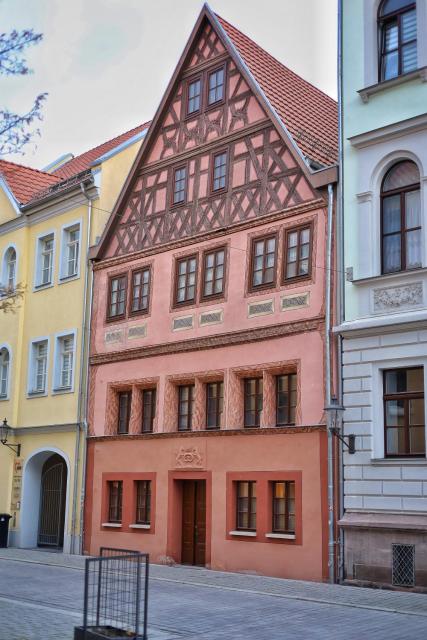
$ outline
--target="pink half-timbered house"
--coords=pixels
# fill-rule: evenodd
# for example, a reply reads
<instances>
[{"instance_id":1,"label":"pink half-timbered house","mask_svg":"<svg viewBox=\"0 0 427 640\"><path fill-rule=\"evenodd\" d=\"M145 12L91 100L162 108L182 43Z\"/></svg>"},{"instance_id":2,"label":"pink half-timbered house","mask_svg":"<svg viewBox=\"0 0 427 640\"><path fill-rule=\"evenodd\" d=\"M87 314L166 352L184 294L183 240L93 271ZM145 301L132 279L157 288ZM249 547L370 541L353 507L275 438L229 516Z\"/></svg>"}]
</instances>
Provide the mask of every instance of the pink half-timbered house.
<instances>
[{"instance_id":1,"label":"pink half-timbered house","mask_svg":"<svg viewBox=\"0 0 427 640\"><path fill-rule=\"evenodd\" d=\"M248 570L271 575L320 580L327 576L327 531L325 391L325 260L328 184L336 183L336 102L279 63L255 43L204 6L120 196L94 257L94 271L85 550L95 554L101 545L146 550L154 562L180 562L227 570Z\"/></svg>"}]
</instances>

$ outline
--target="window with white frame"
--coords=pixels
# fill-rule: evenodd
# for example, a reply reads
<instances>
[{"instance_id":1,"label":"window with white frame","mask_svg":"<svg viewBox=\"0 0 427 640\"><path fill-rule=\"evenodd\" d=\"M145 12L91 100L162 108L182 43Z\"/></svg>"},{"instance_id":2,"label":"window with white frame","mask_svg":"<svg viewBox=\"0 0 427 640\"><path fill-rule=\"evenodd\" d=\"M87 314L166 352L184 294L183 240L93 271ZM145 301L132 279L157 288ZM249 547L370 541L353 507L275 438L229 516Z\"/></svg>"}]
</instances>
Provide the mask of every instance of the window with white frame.
<instances>
[{"instance_id":1,"label":"window with white frame","mask_svg":"<svg viewBox=\"0 0 427 640\"><path fill-rule=\"evenodd\" d=\"M72 278L78 274L78 269L80 253L80 224L75 224L64 229L63 228L61 254L61 271L60 275L61 279Z\"/></svg>"},{"instance_id":2,"label":"window with white frame","mask_svg":"<svg viewBox=\"0 0 427 640\"><path fill-rule=\"evenodd\" d=\"M73 384L74 362L75 340L75 334L70 334L56 337L55 355L54 390L67 390L71 389Z\"/></svg>"},{"instance_id":3,"label":"window with white frame","mask_svg":"<svg viewBox=\"0 0 427 640\"><path fill-rule=\"evenodd\" d=\"M5 254L3 269L3 285L6 289L10 291L15 289L16 283L16 252L13 247L9 247Z\"/></svg>"},{"instance_id":4,"label":"window with white frame","mask_svg":"<svg viewBox=\"0 0 427 640\"><path fill-rule=\"evenodd\" d=\"M10 368L10 355L8 349L4 346L0 351L0 399L6 399L8 395L9 378Z\"/></svg>"},{"instance_id":5,"label":"window with white frame","mask_svg":"<svg viewBox=\"0 0 427 640\"><path fill-rule=\"evenodd\" d=\"M31 359L29 372L30 376L29 392L34 394L45 393L47 388L48 353L48 339L44 339L32 343L30 355Z\"/></svg>"},{"instance_id":6,"label":"window with white frame","mask_svg":"<svg viewBox=\"0 0 427 640\"><path fill-rule=\"evenodd\" d=\"M36 286L45 286L51 284L53 280L54 241L54 234L50 234L38 239L36 272Z\"/></svg>"}]
</instances>

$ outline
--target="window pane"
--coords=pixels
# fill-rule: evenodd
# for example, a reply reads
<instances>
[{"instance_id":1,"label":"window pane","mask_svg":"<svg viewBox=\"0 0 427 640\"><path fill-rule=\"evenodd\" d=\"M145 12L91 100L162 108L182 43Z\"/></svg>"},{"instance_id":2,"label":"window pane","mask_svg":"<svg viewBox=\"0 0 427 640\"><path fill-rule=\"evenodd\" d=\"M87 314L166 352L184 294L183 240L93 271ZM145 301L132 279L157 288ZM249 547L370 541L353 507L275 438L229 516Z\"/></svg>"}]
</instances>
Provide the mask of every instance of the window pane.
<instances>
[{"instance_id":1,"label":"window pane","mask_svg":"<svg viewBox=\"0 0 427 640\"><path fill-rule=\"evenodd\" d=\"M386 403L386 422L387 426L404 426L404 400L387 400Z\"/></svg>"},{"instance_id":2,"label":"window pane","mask_svg":"<svg viewBox=\"0 0 427 640\"><path fill-rule=\"evenodd\" d=\"M383 238L383 271L386 273L393 272L401 270L401 237L399 233L395 235L387 236Z\"/></svg>"},{"instance_id":3,"label":"window pane","mask_svg":"<svg viewBox=\"0 0 427 640\"><path fill-rule=\"evenodd\" d=\"M405 43L411 40L416 40L417 36L416 9L403 14L401 18L402 42Z\"/></svg>"},{"instance_id":4,"label":"window pane","mask_svg":"<svg viewBox=\"0 0 427 640\"><path fill-rule=\"evenodd\" d=\"M417 68L417 43L413 41L413 43L406 45L402 47L402 73L409 73Z\"/></svg>"},{"instance_id":5,"label":"window pane","mask_svg":"<svg viewBox=\"0 0 427 640\"><path fill-rule=\"evenodd\" d=\"M385 25L384 42L384 50L386 53L397 49L398 45L398 29L397 20L395 23L394 21Z\"/></svg>"},{"instance_id":6,"label":"window pane","mask_svg":"<svg viewBox=\"0 0 427 640\"><path fill-rule=\"evenodd\" d=\"M421 230L420 229L406 233L406 268L410 269L413 268L417 268L422 266L421 259Z\"/></svg>"},{"instance_id":7,"label":"window pane","mask_svg":"<svg viewBox=\"0 0 427 640\"><path fill-rule=\"evenodd\" d=\"M425 430L423 425L422 427L410 428L409 431L409 445L411 454L425 454Z\"/></svg>"},{"instance_id":8,"label":"window pane","mask_svg":"<svg viewBox=\"0 0 427 640\"><path fill-rule=\"evenodd\" d=\"M424 399L415 399L409 400L409 423L411 426L418 425L424 425Z\"/></svg>"},{"instance_id":9,"label":"window pane","mask_svg":"<svg viewBox=\"0 0 427 640\"><path fill-rule=\"evenodd\" d=\"M421 224L421 212L420 191L419 190L415 191L412 191L405 194L405 206L406 228L408 229L420 226Z\"/></svg>"},{"instance_id":10,"label":"window pane","mask_svg":"<svg viewBox=\"0 0 427 640\"><path fill-rule=\"evenodd\" d=\"M400 195L396 195L394 196L390 196L383 199L383 233L387 234L400 231L401 227L401 216L400 199Z\"/></svg>"},{"instance_id":11,"label":"window pane","mask_svg":"<svg viewBox=\"0 0 427 640\"><path fill-rule=\"evenodd\" d=\"M395 455L400 454L405 452L405 429L401 428L397 429L387 429L386 443L387 455Z\"/></svg>"},{"instance_id":12,"label":"window pane","mask_svg":"<svg viewBox=\"0 0 427 640\"><path fill-rule=\"evenodd\" d=\"M385 178L383 184L383 192L401 188L419 183L420 179L418 168L414 162L410 161L404 161L396 164L390 169Z\"/></svg>"},{"instance_id":13,"label":"window pane","mask_svg":"<svg viewBox=\"0 0 427 640\"><path fill-rule=\"evenodd\" d=\"M399 10L411 4L412 4L412 0L386 0L382 3L381 7L380 16L384 16Z\"/></svg>"},{"instance_id":14,"label":"window pane","mask_svg":"<svg viewBox=\"0 0 427 640\"><path fill-rule=\"evenodd\" d=\"M383 66L383 79L386 80L391 79L398 76L398 51L394 51L394 52L384 55Z\"/></svg>"},{"instance_id":15,"label":"window pane","mask_svg":"<svg viewBox=\"0 0 427 640\"><path fill-rule=\"evenodd\" d=\"M422 366L418 368L408 369L404 371L406 371L406 378L407 390L411 392L415 391L419 391L424 392L424 371Z\"/></svg>"}]
</instances>

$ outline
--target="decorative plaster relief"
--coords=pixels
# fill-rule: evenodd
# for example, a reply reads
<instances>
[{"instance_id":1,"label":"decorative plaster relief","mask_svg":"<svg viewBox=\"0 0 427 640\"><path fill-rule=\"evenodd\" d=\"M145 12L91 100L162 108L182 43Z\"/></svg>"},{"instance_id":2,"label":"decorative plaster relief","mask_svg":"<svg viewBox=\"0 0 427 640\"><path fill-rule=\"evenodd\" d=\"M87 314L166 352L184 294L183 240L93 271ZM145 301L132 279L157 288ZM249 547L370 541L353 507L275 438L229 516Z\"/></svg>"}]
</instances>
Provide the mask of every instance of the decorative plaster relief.
<instances>
[{"instance_id":1,"label":"decorative plaster relief","mask_svg":"<svg viewBox=\"0 0 427 640\"><path fill-rule=\"evenodd\" d=\"M123 330L121 329L114 329L106 332L104 337L105 343L106 345L123 341Z\"/></svg>"},{"instance_id":2,"label":"decorative plaster relief","mask_svg":"<svg viewBox=\"0 0 427 640\"><path fill-rule=\"evenodd\" d=\"M175 453L175 468L205 468L204 460L205 456L197 447L191 446L193 447L182 447L177 451Z\"/></svg>"},{"instance_id":3,"label":"decorative plaster relief","mask_svg":"<svg viewBox=\"0 0 427 640\"><path fill-rule=\"evenodd\" d=\"M266 300L258 302L250 303L248 305L248 317L250 318L256 316L266 315L270 314L274 312L274 302L271 298L271 300Z\"/></svg>"},{"instance_id":4,"label":"decorative plaster relief","mask_svg":"<svg viewBox=\"0 0 427 640\"><path fill-rule=\"evenodd\" d=\"M301 294L296 294L284 296L281 299L281 310L286 311L291 310L297 308L305 307L309 306L309 291Z\"/></svg>"},{"instance_id":5,"label":"decorative plaster relief","mask_svg":"<svg viewBox=\"0 0 427 640\"><path fill-rule=\"evenodd\" d=\"M172 325L172 331L176 331L185 330L193 328L193 316L191 315L189 316L184 316L173 318Z\"/></svg>"},{"instance_id":6,"label":"decorative plaster relief","mask_svg":"<svg viewBox=\"0 0 427 640\"><path fill-rule=\"evenodd\" d=\"M402 286L373 289L373 304L374 312L392 312L421 306L423 303L423 288L422 281Z\"/></svg>"},{"instance_id":7,"label":"decorative plaster relief","mask_svg":"<svg viewBox=\"0 0 427 640\"><path fill-rule=\"evenodd\" d=\"M140 325L135 325L128 328L128 339L133 339L146 337L147 333L147 326L146 324L142 324Z\"/></svg>"},{"instance_id":8,"label":"decorative plaster relief","mask_svg":"<svg viewBox=\"0 0 427 640\"><path fill-rule=\"evenodd\" d=\"M219 310L209 311L200 314L199 318L199 322L200 326L216 324L223 322L223 310L221 309Z\"/></svg>"}]
</instances>

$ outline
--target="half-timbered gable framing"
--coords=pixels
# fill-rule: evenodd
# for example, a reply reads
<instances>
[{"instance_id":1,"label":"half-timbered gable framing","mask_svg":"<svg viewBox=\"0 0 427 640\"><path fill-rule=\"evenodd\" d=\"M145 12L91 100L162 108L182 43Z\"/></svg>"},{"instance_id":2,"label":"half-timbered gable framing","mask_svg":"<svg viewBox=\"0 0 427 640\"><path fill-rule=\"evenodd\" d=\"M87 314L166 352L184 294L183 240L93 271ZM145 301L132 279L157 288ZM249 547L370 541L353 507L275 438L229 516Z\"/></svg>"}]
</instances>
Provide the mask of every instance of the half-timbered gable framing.
<instances>
[{"instance_id":1,"label":"half-timbered gable framing","mask_svg":"<svg viewBox=\"0 0 427 640\"><path fill-rule=\"evenodd\" d=\"M318 198L311 184L307 159L288 133L284 121L272 107L223 25L227 26L205 6L191 36L119 200L98 252L98 258L120 256L238 224L245 221L282 211ZM221 182L215 178L222 171ZM316 144L312 144L314 159Z\"/></svg>"}]
</instances>

